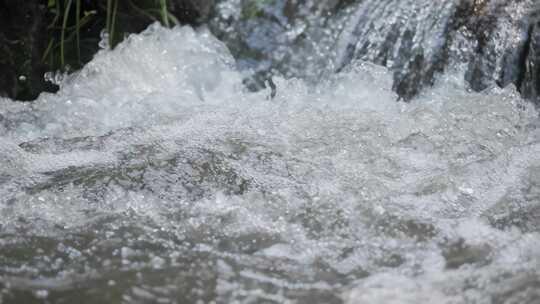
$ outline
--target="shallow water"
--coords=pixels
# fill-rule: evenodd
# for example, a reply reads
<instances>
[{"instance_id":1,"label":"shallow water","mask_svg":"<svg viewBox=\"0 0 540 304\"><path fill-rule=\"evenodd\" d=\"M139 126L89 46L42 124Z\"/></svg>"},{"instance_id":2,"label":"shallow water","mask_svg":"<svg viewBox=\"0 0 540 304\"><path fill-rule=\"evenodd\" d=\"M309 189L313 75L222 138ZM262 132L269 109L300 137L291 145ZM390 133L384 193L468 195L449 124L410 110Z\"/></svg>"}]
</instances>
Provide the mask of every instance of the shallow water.
<instances>
[{"instance_id":1,"label":"shallow water","mask_svg":"<svg viewBox=\"0 0 540 304\"><path fill-rule=\"evenodd\" d=\"M130 38L113 51L103 51L77 75L65 80L58 95L43 95L33 105L0 100L0 302L7 303L265 303L539 303L540 286L540 124L537 111L511 88L468 93L458 74L443 75L435 86L410 103L396 102L397 96L391 90L391 75L386 69L360 62L314 86L297 79L274 79L277 88L273 99L270 90L251 93L242 85L243 76L226 48L206 31L186 27L169 30L156 26Z\"/></svg>"}]
</instances>

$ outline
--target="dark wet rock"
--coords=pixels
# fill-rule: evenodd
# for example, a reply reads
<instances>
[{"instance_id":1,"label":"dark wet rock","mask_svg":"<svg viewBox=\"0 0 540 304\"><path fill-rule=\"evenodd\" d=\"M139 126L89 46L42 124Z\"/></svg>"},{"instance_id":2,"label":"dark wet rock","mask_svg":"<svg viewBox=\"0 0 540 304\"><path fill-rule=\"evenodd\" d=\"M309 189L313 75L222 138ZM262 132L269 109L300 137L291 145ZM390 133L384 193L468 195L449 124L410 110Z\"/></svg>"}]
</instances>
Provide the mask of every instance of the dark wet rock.
<instances>
[{"instance_id":1,"label":"dark wet rock","mask_svg":"<svg viewBox=\"0 0 540 304\"><path fill-rule=\"evenodd\" d=\"M520 74L517 83L523 94L528 97L535 98L539 102L540 90L540 19L535 24L530 26L528 33L528 37L527 42L522 51L520 66L524 68L520 69Z\"/></svg>"},{"instance_id":2,"label":"dark wet rock","mask_svg":"<svg viewBox=\"0 0 540 304\"><path fill-rule=\"evenodd\" d=\"M349 33L343 37L346 45L342 51L340 67L346 66L353 60L358 59L370 61L386 66L394 72L394 90L404 99L410 99L418 94L422 88L433 84L437 74L462 66L465 71L465 79L473 90L480 91L494 85L503 87L512 84L527 98L538 100L538 93L540 86L538 79L538 67L540 63L537 49L540 41L538 30L538 7L534 1L526 0L509 1L495 0L476 1L460 0L448 0L443 3L428 1L363 1L358 4L355 13L351 15Z\"/></svg>"}]
</instances>

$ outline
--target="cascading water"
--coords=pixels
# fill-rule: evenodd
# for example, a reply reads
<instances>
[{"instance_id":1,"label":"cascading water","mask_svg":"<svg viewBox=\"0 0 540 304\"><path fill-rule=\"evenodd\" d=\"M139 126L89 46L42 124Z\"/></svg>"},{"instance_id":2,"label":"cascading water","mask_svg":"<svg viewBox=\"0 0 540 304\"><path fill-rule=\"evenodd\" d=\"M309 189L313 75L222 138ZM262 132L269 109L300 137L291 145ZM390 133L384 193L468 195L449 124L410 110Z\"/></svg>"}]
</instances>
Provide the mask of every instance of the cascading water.
<instances>
[{"instance_id":1,"label":"cascading water","mask_svg":"<svg viewBox=\"0 0 540 304\"><path fill-rule=\"evenodd\" d=\"M251 92L244 87L245 72L239 71L227 48L207 31L188 28L165 29L155 25L142 34L131 36L113 51L102 51L81 72L63 81L59 94L44 94L31 105L0 99L0 302L5 303L344 303L537 303L540 293L540 123L537 110L512 88L492 88L480 93L468 92L459 72L443 74L431 88L409 103L396 102L391 71L357 60L336 74L329 72L314 86L312 80L273 78L277 89Z\"/></svg>"}]
</instances>

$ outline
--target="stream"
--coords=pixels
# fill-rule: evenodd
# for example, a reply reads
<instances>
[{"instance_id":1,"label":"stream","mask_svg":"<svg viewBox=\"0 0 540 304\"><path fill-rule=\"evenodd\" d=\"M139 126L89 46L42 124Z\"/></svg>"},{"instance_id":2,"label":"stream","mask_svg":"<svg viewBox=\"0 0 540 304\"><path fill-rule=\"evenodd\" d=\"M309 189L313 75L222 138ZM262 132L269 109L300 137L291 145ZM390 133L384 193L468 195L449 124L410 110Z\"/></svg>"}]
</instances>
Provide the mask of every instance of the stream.
<instances>
[{"instance_id":1,"label":"stream","mask_svg":"<svg viewBox=\"0 0 540 304\"><path fill-rule=\"evenodd\" d=\"M235 14L234 1L224 1L217 24L223 31L187 27L163 28L156 23L140 34L132 35L113 50L102 49L81 71L58 79L61 89L57 94L43 93L33 104L0 98L0 303L452 303L539 303L540 295L540 118L534 103L522 98L515 86L490 86L478 92L470 88L466 63L436 73L430 86L420 91L408 102L402 102L396 84L400 62L384 67L364 53L344 58L348 44L343 42L357 23L358 10L352 9L323 26L305 21L276 34L273 26L261 27L277 40L302 32L306 39L289 47L286 39L266 57L263 49L255 61L215 37L227 32L222 21ZM338 27L340 18L352 20L348 27ZM274 67L271 81L259 75L266 75Z\"/></svg>"}]
</instances>

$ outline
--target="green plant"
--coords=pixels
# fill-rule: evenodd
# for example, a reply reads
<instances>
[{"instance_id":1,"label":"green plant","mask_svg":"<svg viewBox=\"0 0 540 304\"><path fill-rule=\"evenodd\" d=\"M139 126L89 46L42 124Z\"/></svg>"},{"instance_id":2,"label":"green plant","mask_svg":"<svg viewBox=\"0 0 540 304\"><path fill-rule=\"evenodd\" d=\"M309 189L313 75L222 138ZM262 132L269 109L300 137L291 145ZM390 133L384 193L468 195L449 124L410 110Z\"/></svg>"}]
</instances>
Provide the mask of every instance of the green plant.
<instances>
[{"instance_id":1,"label":"green plant","mask_svg":"<svg viewBox=\"0 0 540 304\"><path fill-rule=\"evenodd\" d=\"M47 63L51 70L65 70L71 67L78 68L89 58L89 53L93 54L97 49L97 42L99 38L99 29L104 30L108 35L108 46L113 49L130 31L125 29L134 16L140 20L147 20L147 23L159 21L166 27L179 24L178 20L169 12L167 0L129 0L125 1L113 0L103 0L87 1L83 4L83 0L48 0L47 10L52 19L47 29L49 34L47 47L41 60ZM91 50L83 52L83 45ZM88 2L92 5L90 10Z\"/></svg>"},{"instance_id":2,"label":"green plant","mask_svg":"<svg viewBox=\"0 0 540 304\"><path fill-rule=\"evenodd\" d=\"M170 25L168 15L167 1L165 0L160 0L160 10L161 14L162 22L166 27L169 27Z\"/></svg>"},{"instance_id":3,"label":"green plant","mask_svg":"<svg viewBox=\"0 0 540 304\"><path fill-rule=\"evenodd\" d=\"M66 54L68 45L73 42L75 43L75 56L76 60L75 65L81 64L81 29L92 21L92 18L98 13L94 10L81 12L81 0L75 0L75 13L72 12L73 0L48 0L48 8L49 12L53 13L54 17L48 27L49 35L49 41L41 61L48 62L51 67L65 68L67 65ZM70 23L70 16L75 16L75 21Z\"/></svg>"},{"instance_id":4,"label":"green plant","mask_svg":"<svg viewBox=\"0 0 540 304\"><path fill-rule=\"evenodd\" d=\"M118 7L118 0L107 0L107 11L106 30L107 34L108 32L109 38L109 46L112 48L114 45L114 41L116 18Z\"/></svg>"},{"instance_id":5,"label":"green plant","mask_svg":"<svg viewBox=\"0 0 540 304\"><path fill-rule=\"evenodd\" d=\"M67 25L67 21L69 16L70 9L72 4L72 0L67 0L66 10L65 10L63 18L61 34L60 53L61 53L60 57L61 61L61 65L64 66L65 64L65 37ZM77 38L79 38L79 24L76 24L77 29L76 30L77 34ZM80 0L75 1L80 2Z\"/></svg>"}]
</instances>

